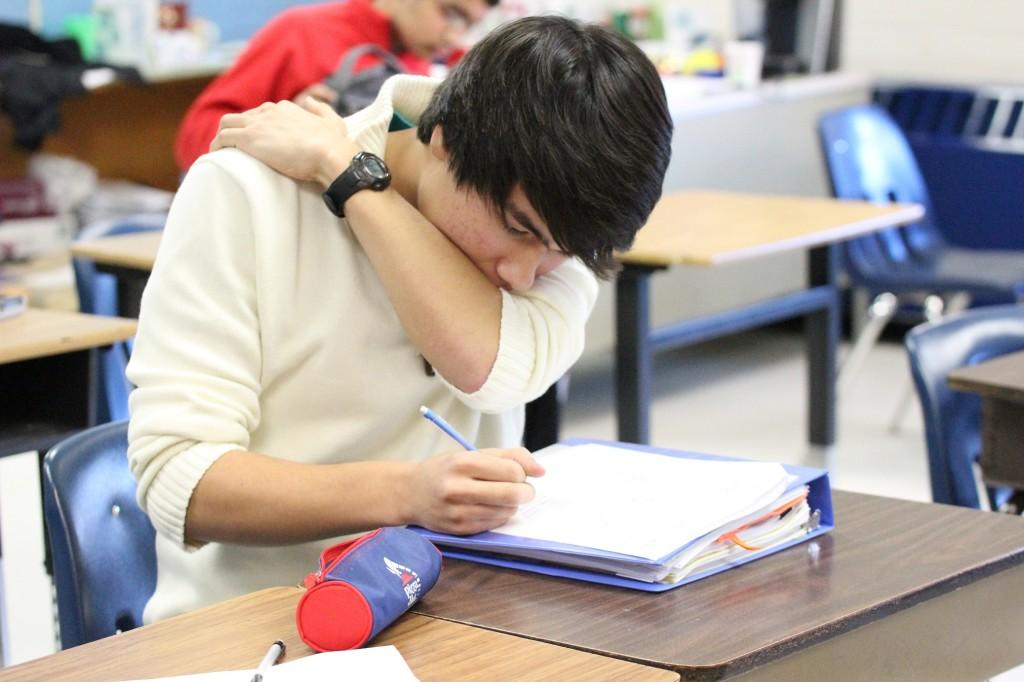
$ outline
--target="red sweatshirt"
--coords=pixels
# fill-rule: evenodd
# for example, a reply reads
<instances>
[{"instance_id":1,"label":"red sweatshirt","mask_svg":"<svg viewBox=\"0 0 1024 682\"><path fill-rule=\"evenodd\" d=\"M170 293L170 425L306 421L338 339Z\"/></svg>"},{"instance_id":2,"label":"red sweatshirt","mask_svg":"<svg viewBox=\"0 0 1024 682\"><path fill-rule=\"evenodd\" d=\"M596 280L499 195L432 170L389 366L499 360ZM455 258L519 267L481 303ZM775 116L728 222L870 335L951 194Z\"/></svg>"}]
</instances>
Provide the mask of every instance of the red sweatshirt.
<instances>
[{"instance_id":1,"label":"red sweatshirt","mask_svg":"<svg viewBox=\"0 0 1024 682\"><path fill-rule=\"evenodd\" d=\"M245 111L267 101L290 100L311 84L321 81L336 70L344 54L355 45L373 43L389 50L394 50L390 20L375 9L370 0L347 0L292 8L281 13L254 35L233 66L212 82L190 106L177 133L174 158L182 170L187 170L198 157L207 152L223 114ZM410 53L403 53L398 56L410 73L428 74L430 62Z\"/></svg>"}]
</instances>

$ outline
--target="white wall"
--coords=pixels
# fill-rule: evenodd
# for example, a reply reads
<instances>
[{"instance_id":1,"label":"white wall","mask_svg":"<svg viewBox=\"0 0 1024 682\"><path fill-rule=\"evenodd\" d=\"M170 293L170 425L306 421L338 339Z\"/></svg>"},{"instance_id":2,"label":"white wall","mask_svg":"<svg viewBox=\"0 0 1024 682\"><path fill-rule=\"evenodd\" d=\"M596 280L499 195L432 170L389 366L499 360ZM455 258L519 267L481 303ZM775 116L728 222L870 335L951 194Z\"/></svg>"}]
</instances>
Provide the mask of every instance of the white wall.
<instances>
[{"instance_id":1,"label":"white wall","mask_svg":"<svg viewBox=\"0 0 1024 682\"><path fill-rule=\"evenodd\" d=\"M969 3L962 0L844 0L841 45L841 64L843 69L865 72L878 79L966 84L1024 85L1024 0L979 0Z\"/></svg>"}]
</instances>

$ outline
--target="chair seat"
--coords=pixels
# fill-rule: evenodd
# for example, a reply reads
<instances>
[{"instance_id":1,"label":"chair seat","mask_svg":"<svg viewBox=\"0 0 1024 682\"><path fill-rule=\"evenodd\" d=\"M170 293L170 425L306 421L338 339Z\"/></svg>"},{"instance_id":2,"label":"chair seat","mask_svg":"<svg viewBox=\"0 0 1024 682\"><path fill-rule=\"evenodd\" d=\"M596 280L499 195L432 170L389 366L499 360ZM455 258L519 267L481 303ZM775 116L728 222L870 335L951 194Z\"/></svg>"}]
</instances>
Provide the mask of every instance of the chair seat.
<instances>
[{"instance_id":1,"label":"chair seat","mask_svg":"<svg viewBox=\"0 0 1024 682\"><path fill-rule=\"evenodd\" d=\"M901 263L898 268L888 268L874 267L853 277L859 284L876 291L889 291L896 293L924 291L931 293L969 292L974 299L982 299L989 303L1012 303L1024 299L1024 251L980 250L955 247L946 247L928 262L917 261Z\"/></svg>"}]
</instances>

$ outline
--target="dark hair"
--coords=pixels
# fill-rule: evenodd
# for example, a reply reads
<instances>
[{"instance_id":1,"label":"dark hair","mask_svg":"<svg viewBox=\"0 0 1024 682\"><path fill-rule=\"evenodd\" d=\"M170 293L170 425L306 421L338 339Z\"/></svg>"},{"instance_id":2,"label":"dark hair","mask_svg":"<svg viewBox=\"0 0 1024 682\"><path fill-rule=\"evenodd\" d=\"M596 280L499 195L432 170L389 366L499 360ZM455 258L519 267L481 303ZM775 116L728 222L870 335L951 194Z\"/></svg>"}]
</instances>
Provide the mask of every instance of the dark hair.
<instances>
[{"instance_id":1,"label":"dark hair","mask_svg":"<svg viewBox=\"0 0 1024 682\"><path fill-rule=\"evenodd\" d=\"M508 23L493 30L465 55L437 90L419 122L418 138L428 144L435 125L442 124L450 167L459 186L475 190L502 213L515 184L521 185L531 204L547 224L556 244L603 278L617 270L613 251L628 249L659 198L670 153L672 126L660 77L650 60L629 40L607 29L555 16L533 16Z\"/></svg>"}]
</instances>

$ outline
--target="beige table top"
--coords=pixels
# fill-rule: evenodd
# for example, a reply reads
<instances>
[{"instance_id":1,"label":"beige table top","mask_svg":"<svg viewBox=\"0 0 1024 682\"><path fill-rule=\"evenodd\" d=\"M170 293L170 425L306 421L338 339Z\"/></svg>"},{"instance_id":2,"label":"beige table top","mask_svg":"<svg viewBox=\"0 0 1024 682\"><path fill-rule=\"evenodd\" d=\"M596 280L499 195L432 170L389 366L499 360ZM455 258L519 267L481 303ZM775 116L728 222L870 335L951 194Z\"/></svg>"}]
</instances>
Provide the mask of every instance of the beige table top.
<instances>
[{"instance_id":1,"label":"beige table top","mask_svg":"<svg viewBox=\"0 0 1024 682\"><path fill-rule=\"evenodd\" d=\"M668 194L662 197L646 225L638 234L632 249L619 257L623 262L644 265L665 266L681 264L712 265L788 250L822 245L921 219L925 211L919 204L876 205L866 202L830 199L687 190ZM105 265L147 270L152 269L162 232L154 231L98 239L74 244L71 253Z\"/></svg>"},{"instance_id":2,"label":"beige table top","mask_svg":"<svg viewBox=\"0 0 1024 682\"><path fill-rule=\"evenodd\" d=\"M639 265L666 266L686 264L706 266L745 259L787 250L820 246L901 224L912 223L924 215L923 207L916 204L875 205L867 202L831 199L687 190L667 194L662 197L644 228L640 230L630 252L618 256L622 262Z\"/></svg>"},{"instance_id":3,"label":"beige table top","mask_svg":"<svg viewBox=\"0 0 1024 682\"><path fill-rule=\"evenodd\" d=\"M272 642L280 638L287 645L283 662L314 654L297 636L294 618L295 607L303 589L295 587L280 587L260 591L168 620L51 655L0 671L0 682L24 680L73 680L77 682L96 682L254 668ZM610 680L666 682L679 679L677 673L424 616L407 614L374 640L374 645L395 645L417 677L425 682L432 680Z\"/></svg>"},{"instance_id":4,"label":"beige table top","mask_svg":"<svg viewBox=\"0 0 1024 682\"><path fill-rule=\"evenodd\" d=\"M994 358L978 364L956 369L949 374L948 381L949 385L956 390L977 393L985 397L1024 403L1024 351L1019 351Z\"/></svg>"},{"instance_id":5,"label":"beige table top","mask_svg":"<svg viewBox=\"0 0 1024 682\"><path fill-rule=\"evenodd\" d=\"M104 346L131 338L135 333L138 322L129 319L61 311L30 308L18 316L0 321L0 363L9 363Z\"/></svg>"},{"instance_id":6,"label":"beige table top","mask_svg":"<svg viewBox=\"0 0 1024 682\"><path fill-rule=\"evenodd\" d=\"M72 243L71 251L74 256L90 259L99 264L111 266L117 266L147 271L152 269L163 231L153 230Z\"/></svg>"}]
</instances>

